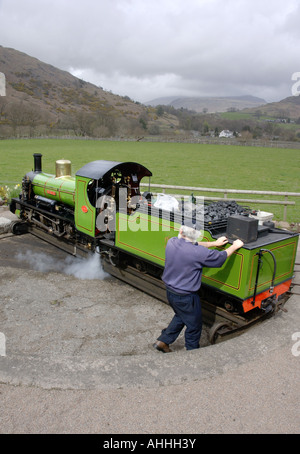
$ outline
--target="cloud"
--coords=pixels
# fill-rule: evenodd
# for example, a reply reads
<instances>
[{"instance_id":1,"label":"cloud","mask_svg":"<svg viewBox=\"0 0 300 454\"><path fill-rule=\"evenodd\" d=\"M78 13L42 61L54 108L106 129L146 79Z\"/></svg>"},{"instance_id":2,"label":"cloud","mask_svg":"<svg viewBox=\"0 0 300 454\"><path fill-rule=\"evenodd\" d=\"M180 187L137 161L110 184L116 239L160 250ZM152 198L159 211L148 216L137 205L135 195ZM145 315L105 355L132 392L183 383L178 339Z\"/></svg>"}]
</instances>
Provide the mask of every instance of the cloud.
<instances>
[{"instance_id":1,"label":"cloud","mask_svg":"<svg viewBox=\"0 0 300 454\"><path fill-rule=\"evenodd\" d=\"M115 93L129 96L133 99L144 102L156 97L173 95L178 96L229 95L250 94L271 100L278 100L291 95L291 75L298 70L300 8L297 0L226 0L186 0L99 0L71 0L0 0L0 42L5 46L15 48L81 77Z\"/></svg>"}]
</instances>

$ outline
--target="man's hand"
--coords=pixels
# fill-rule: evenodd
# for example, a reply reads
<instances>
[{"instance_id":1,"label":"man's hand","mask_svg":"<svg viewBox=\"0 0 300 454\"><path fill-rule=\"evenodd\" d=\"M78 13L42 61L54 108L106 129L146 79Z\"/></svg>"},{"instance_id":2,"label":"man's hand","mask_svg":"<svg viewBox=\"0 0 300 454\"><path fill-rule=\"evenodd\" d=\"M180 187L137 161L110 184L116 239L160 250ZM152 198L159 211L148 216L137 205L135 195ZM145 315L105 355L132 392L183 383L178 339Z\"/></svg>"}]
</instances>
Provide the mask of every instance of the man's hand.
<instances>
[{"instance_id":1,"label":"man's hand","mask_svg":"<svg viewBox=\"0 0 300 454\"><path fill-rule=\"evenodd\" d=\"M244 245L243 241L242 241L238 239L234 241L233 244L236 250L240 248Z\"/></svg>"},{"instance_id":2,"label":"man's hand","mask_svg":"<svg viewBox=\"0 0 300 454\"><path fill-rule=\"evenodd\" d=\"M198 242L198 245L203 246L207 248L214 247L219 247L223 246L228 243L228 239L224 236L222 236L215 241L209 242L208 241L202 242Z\"/></svg>"},{"instance_id":3,"label":"man's hand","mask_svg":"<svg viewBox=\"0 0 300 454\"><path fill-rule=\"evenodd\" d=\"M226 249L227 255L228 257L233 254L236 250L240 249L244 244L242 240L236 239L230 247Z\"/></svg>"},{"instance_id":4,"label":"man's hand","mask_svg":"<svg viewBox=\"0 0 300 454\"><path fill-rule=\"evenodd\" d=\"M224 245L228 243L228 239L224 236L223 236L219 238L215 241L215 246L218 247L224 246Z\"/></svg>"},{"instance_id":5,"label":"man's hand","mask_svg":"<svg viewBox=\"0 0 300 454\"><path fill-rule=\"evenodd\" d=\"M198 242L198 244L207 248L212 247L221 247L227 244L229 242L228 241L227 237L223 236L212 242ZM227 256L228 257L233 254L236 250L240 249L244 244L242 240L236 239L233 243L229 248L225 249Z\"/></svg>"}]
</instances>

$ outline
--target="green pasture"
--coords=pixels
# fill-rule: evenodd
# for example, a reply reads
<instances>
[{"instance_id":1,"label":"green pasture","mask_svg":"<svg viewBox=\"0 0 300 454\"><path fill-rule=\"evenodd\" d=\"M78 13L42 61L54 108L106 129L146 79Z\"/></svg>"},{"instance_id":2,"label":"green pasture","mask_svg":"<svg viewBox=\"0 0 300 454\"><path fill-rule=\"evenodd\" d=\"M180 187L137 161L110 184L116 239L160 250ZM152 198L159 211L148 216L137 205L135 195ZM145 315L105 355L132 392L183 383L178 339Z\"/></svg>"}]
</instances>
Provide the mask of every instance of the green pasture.
<instances>
[{"instance_id":1,"label":"green pasture","mask_svg":"<svg viewBox=\"0 0 300 454\"><path fill-rule=\"evenodd\" d=\"M213 188L257 190L264 191L296 192L300 193L300 150L260 147L174 143L132 142L85 140L32 139L34 140L6 140L0 141L0 185L7 184L11 186L21 182L23 175L33 168L33 153L41 152L43 156L42 162L43 172L55 174L55 160L60 159L69 159L72 163L72 172L74 176L76 171L85 164L93 160L131 161L141 163L153 172L152 183ZM277 220L283 220L283 206L251 203L244 203L252 208L272 212ZM296 206L287 207L287 221L292 222L300 222L300 197L290 197L289 201L296 201ZM261 198L262 196L239 195L231 195L229 199L252 198ZM263 196L266 200L283 200L282 197ZM207 193L206 195L222 197L224 195Z\"/></svg>"}]
</instances>

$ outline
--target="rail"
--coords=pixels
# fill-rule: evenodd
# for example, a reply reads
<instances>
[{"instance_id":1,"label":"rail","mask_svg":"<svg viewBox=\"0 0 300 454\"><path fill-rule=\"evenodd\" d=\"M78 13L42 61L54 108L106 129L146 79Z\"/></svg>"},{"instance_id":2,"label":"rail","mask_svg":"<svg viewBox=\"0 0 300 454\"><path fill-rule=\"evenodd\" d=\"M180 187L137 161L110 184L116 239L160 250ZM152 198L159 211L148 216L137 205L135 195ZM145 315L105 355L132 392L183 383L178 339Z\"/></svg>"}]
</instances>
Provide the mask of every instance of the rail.
<instances>
[{"instance_id":1,"label":"rail","mask_svg":"<svg viewBox=\"0 0 300 454\"><path fill-rule=\"evenodd\" d=\"M287 217L287 206L295 206L296 202L288 200L288 197L300 197L300 193L292 192L264 191L247 190L229 189L207 188L188 186L176 186L172 185L156 184L151 181L151 188L159 188L163 190L163 194L165 191L170 189L178 191L187 191L207 193L222 193L224 197L205 197L206 200L212 200L216 201L223 200L228 200L228 196L231 194L242 194L270 196L279 196L284 197L284 200L249 199L245 198L235 199L237 203L241 202L246 203L255 203L272 205L283 205L284 207L283 220L286 221ZM141 186L145 187L149 187L148 183L141 183Z\"/></svg>"}]
</instances>

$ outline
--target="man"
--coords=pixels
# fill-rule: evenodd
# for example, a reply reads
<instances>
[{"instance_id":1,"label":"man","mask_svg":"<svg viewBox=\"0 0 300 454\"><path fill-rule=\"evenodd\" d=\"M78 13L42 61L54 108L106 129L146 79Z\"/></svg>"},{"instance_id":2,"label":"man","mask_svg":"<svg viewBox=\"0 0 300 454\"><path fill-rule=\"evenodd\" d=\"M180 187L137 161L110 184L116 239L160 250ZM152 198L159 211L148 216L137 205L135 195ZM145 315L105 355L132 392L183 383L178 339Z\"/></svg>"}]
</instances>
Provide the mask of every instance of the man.
<instances>
[{"instance_id":1,"label":"man","mask_svg":"<svg viewBox=\"0 0 300 454\"><path fill-rule=\"evenodd\" d=\"M221 237L215 241L209 242L195 242L199 236L199 232L188 226L181 226L178 238L174 237L167 242L166 253L165 267L162 279L166 285L168 301L175 314L168 327L162 331L153 347L164 353L171 352L169 345L174 342L184 327L186 325L185 336L185 346L187 350L199 348L202 326L202 315L200 298L198 293L201 283L202 267L208 267L217 268L222 266L228 257L245 244L240 240L235 240L231 246L225 250L221 251L207 249L211 247L220 247L225 245L228 241L226 237Z\"/></svg>"}]
</instances>

